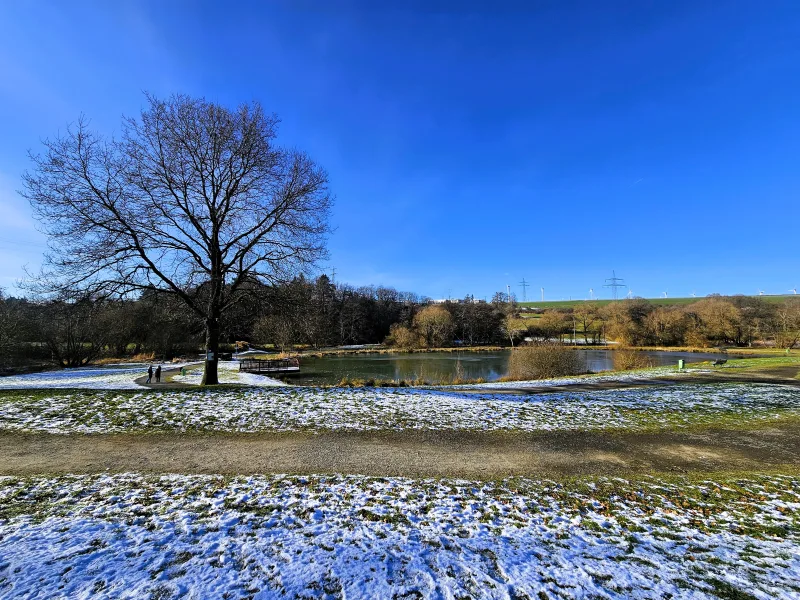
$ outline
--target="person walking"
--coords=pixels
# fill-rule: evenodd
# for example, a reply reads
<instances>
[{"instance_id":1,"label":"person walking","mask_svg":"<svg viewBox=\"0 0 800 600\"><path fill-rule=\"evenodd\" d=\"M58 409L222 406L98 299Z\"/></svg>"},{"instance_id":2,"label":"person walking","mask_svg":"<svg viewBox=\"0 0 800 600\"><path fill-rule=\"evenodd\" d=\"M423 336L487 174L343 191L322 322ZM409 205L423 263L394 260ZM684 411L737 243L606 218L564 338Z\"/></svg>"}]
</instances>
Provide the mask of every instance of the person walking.
<instances>
[{"instance_id":1,"label":"person walking","mask_svg":"<svg viewBox=\"0 0 800 600\"><path fill-rule=\"evenodd\" d=\"M158 365L155 371L156 383L160 383L161 371L161 367L162 366Z\"/></svg>"},{"instance_id":2,"label":"person walking","mask_svg":"<svg viewBox=\"0 0 800 600\"><path fill-rule=\"evenodd\" d=\"M146 383L150 384L153 376L153 369L152 365L150 365L147 372L148 376Z\"/></svg>"}]
</instances>

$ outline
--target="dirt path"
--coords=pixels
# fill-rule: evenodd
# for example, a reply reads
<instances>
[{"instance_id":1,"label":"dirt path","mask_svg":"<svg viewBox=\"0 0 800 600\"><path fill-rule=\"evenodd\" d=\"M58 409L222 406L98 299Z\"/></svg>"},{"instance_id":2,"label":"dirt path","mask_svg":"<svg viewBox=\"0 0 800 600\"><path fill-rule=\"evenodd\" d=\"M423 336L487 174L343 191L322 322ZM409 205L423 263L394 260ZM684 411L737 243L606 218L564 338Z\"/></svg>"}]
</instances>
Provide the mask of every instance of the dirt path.
<instances>
[{"instance_id":1,"label":"dirt path","mask_svg":"<svg viewBox=\"0 0 800 600\"><path fill-rule=\"evenodd\" d=\"M162 390L196 388L199 386L173 381L173 377L180 374L180 368L165 368L162 364L161 382L155 383L155 376L152 383L147 383L147 374L133 380L135 383L144 387L151 389L158 389ZM197 364L192 363L188 368L196 368Z\"/></svg>"},{"instance_id":2,"label":"dirt path","mask_svg":"<svg viewBox=\"0 0 800 600\"><path fill-rule=\"evenodd\" d=\"M512 475L559 476L596 474L623 475L633 473L728 471L800 469L800 426L794 425L751 431L712 430L689 433L629 434L556 432L532 433L428 431L309 434L194 434L98 435L0 434L0 474L13 475L110 472L157 472L246 474L259 473L345 473L383 476L495 478Z\"/></svg>"}]
</instances>

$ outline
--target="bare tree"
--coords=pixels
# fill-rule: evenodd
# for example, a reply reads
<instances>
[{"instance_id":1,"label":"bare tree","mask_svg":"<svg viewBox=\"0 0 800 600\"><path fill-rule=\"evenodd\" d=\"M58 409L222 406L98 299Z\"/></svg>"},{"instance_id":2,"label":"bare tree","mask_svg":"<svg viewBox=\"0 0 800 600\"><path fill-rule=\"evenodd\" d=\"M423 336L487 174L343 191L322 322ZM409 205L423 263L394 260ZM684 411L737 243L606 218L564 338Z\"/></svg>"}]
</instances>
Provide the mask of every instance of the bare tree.
<instances>
[{"instance_id":1,"label":"bare tree","mask_svg":"<svg viewBox=\"0 0 800 600\"><path fill-rule=\"evenodd\" d=\"M800 299L792 298L785 301L779 308L776 315L776 344L781 348L791 349L797 344L800 339Z\"/></svg>"},{"instance_id":2,"label":"bare tree","mask_svg":"<svg viewBox=\"0 0 800 600\"><path fill-rule=\"evenodd\" d=\"M600 338L602 323L600 317L597 303L593 302L585 302L575 306L573 313L573 317L582 330L585 344L590 344L589 338L592 337L592 343L598 343Z\"/></svg>"},{"instance_id":3,"label":"bare tree","mask_svg":"<svg viewBox=\"0 0 800 600\"><path fill-rule=\"evenodd\" d=\"M6 299L2 289L0 289L0 366L4 366L8 360L8 356L16 344L19 332L19 319L17 313Z\"/></svg>"},{"instance_id":4,"label":"bare tree","mask_svg":"<svg viewBox=\"0 0 800 600\"><path fill-rule=\"evenodd\" d=\"M84 366L101 355L108 336L104 315L105 307L103 302L86 298L76 301L54 301L43 306L43 311L40 335L51 353L52 361L62 368Z\"/></svg>"},{"instance_id":5,"label":"bare tree","mask_svg":"<svg viewBox=\"0 0 800 600\"><path fill-rule=\"evenodd\" d=\"M92 132L83 118L62 136L44 142L45 153L31 156L36 168L24 175L24 196L29 199L51 242L40 280L51 293L80 290L92 296L113 295L124 296L144 290L158 290L178 297L205 322L207 351L203 384L216 384L221 314L243 297L242 291L254 280L272 283L286 280L324 256L330 200L327 173L303 153L274 146L278 117L265 114L258 103L244 104L234 110L200 99L177 95L163 101L148 95L148 105L139 118L123 119L121 139L106 139Z\"/></svg>"}]
</instances>

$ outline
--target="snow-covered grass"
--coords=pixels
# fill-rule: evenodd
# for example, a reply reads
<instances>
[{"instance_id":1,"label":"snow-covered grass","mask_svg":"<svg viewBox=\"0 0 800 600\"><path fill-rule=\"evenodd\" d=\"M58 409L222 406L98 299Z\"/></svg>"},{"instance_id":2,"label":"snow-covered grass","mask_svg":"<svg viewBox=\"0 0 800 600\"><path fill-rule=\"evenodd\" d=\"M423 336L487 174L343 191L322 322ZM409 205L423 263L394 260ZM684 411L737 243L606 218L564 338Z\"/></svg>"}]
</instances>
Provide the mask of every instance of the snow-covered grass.
<instances>
[{"instance_id":1,"label":"snow-covered grass","mask_svg":"<svg viewBox=\"0 0 800 600\"><path fill-rule=\"evenodd\" d=\"M709 373L708 369L692 368L686 368L679 371L673 366L662 366L628 371L617 371L587 374L578 376L536 380L491 382L479 384L465 384L446 387L456 389L516 389L537 388L580 384L603 383L618 383L623 384L645 382L666 377L673 378L677 376L683 377L694 374Z\"/></svg>"},{"instance_id":2,"label":"snow-covered grass","mask_svg":"<svg viewBox=\"0 0 800 600\"><path fill-rule=\"evenodd\" d=\"M100 367L88 367L51 371L4 377L0 377L0 389L66 388L81 389L143 389L133 381L147 373L148 364L123 364Z\"/></svg>"},{"instance_id":3,"label":"snow-covered grass","mask_svg":"<svg viewBox=\"0 0 800 600\"><path fill-rule=\"evenodd\" d=\"M266 389L167 390L142 392L84 391L13 392L0 395L0 430L64 433L104 433L134 431L290 431L439 429L460 430L507 430L526 431L596 429L654 430L723 423L735 426L766 423L787 418L800 418L800 390L794 387L762 384L723 383L719 384L695 384L584 392L521 395L444 390L373 388L317 388L277 387Z\"/></svg>"},{"instance_id":4,"label":"snow-covered grass","mask_svg":"<svg viewBox=\"0 0 800 600\"><path fill-rule=\"evenodd\" d=\"M240 363L237 361L220 361L218 364L218 372L219 382L225 384L240 384L257 387L270 386L283 386L287 385L279 380L262 375L240 372ZM200 385L203 373L203 366L202 364L186 372L186 375L175 375L172 379L173 382Z\"/></svg>"},{"instance_id":5,"label":"snow-covered grass","mask_svg":"<svg viewBox=\"0 0 800 600\"><path fill-rule=\"evenodd\" d=\"M219 476L144 476L129 474L26 479L0 478L0 596L7 598L400 598L751 598L800 598L800 479L788 476L766 476L708 481L596 479L562 483L512 479L494 483L453 480L412 480L399 478L254 476L227 479Z\"/></svg>"},{"instance_id":6,"label":"snow-covered grass","mask_svg":"<svg viewBox=\"0 0 800 600\"><path fill-rule=\"evenodd\" d=\"M141 389L146 386L135 384L135 379L145 376L151 363L124 363L100 367L89 367L52 371L5 377L0 377L0 389L115 389L119 390L132 389ZM266 376L239 372L240 363L236 361L219 362L219 373L220 383L231 384L239 384L256 387L275 386L285 386L283 382ZM162 364L162 369L178 369L188 367L187 375L175 375L172 381L194 385L200 385L203 369L202 363L174 363Z\"/></svg>"}]
</instances>

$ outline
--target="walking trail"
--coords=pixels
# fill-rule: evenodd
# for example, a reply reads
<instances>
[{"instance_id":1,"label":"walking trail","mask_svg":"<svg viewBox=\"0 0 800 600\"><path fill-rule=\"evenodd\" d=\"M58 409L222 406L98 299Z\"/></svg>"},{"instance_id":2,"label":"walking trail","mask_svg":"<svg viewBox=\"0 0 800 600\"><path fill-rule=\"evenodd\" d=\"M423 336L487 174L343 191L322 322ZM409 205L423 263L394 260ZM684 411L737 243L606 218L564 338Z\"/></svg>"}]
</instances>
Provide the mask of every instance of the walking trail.
<instances>
[{"instance_id":1,"label":"walking trail","mask_svg":"<svg viewBox=\"0 0 800 600\"><path fill-rule=\"evenodd\" d=\"M540 433L432 431L241 434L172 434L68 435L0 433L0 474L7 475L119 472L256 474L261 473L343 473L381 476L495 478L516 475L534 476L623 475L634 473L740 471L800 471L800 424L786 424L752 431L726 430L651 433L555 432Z\"/></svg>"}]
</instances>

